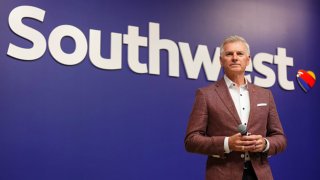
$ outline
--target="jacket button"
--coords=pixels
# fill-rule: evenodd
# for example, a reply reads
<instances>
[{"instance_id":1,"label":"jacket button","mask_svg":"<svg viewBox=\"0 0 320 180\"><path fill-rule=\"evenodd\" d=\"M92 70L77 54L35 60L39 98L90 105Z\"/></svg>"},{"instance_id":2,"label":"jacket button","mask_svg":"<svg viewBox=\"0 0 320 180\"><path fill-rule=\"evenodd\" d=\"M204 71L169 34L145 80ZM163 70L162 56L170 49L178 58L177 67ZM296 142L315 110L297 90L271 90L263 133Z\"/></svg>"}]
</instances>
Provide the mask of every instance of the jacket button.
<instances>
[{"instance_id":1,"label":"jacket button","mask_svg":"<svg viewBox=\"0 0 320 180\"><path fill-rule=\"evenodd\" d=\"M241 158L244 158L246 156L243 154L241 154Z\"/></svg>"}]
</instances>

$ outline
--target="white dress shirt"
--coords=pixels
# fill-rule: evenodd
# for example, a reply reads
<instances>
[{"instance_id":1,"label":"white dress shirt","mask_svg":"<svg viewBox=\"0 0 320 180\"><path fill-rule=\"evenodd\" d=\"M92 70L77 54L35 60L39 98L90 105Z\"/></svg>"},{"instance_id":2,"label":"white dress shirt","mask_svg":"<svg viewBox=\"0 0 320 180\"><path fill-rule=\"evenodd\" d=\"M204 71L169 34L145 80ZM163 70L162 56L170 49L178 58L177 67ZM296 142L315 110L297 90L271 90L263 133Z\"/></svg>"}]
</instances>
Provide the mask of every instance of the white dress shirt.
<instances>
[{"instance_id":1,"label":"white dress shirt","mask_svg":"<svg viewBox=\"0 0 320 180\"><path fill-rule=\"evenodd\" d=\"M237 84L232 81L225 75L224 74L224 79L228 88L230 94L232 98L234 104L236 108L238 114L243 125L247 126L248 121L250 112L250 101L249 97L248 84L246 78L245 80L245 84L244 84L239 87L238 88ZM230 151L228 143L229 137L226 137L224 141L224 145L225 153L230 153ZM244 156L245 160L246 161L250 160L249 154L247 151Z\"/></svg>"},{"instance_id":2,"label":"white dress shirt","mask_svg":"<svg viewBox=\"0 0 320 180\"><path fill-rule=\"evenodd\" d=\"M226 75L224 75L224 79L228 88L229 92L231 96L242 124L246 126L247 126L248 121L250 112L250 101L248 87L248 82L245 78L245 84L242 85L238 88L236 83L235 83L229 79ZM228 143L229 137L224 138L224 147L225 153L230 153L230 151ZM246 161L250 160L250 157L248 152L246 152L244 157ZM269 141L265 138L267 144L266 147L263 152L267 151L269 148Z\"/></svg>"}]
</instances>

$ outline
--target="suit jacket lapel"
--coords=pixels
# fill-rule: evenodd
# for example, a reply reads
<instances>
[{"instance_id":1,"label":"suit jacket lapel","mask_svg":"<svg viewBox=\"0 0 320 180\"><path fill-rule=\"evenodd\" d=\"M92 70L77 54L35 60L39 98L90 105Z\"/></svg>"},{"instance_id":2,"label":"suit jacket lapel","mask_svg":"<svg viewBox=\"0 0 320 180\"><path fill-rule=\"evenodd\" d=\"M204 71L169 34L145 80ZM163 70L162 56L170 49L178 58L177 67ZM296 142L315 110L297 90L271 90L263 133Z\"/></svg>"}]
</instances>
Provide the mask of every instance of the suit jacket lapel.
<instances>
[{"instance_id":1,"label":"suit jacket lapel","mask_svg":"<svg viewBox=\"0 0 320 180\"><path fill-rule=\"evenodd\" d=\"M248 126L252 126L254 123L253 124L254 119L253 116L255 112L254 112L256 107L255 106L256 102L257 103L255 92L256 91L254 86L253 85L249 83L248 86L249 93L250 105L250 111L249 115L248 124L247 123L248 128L247 129L251 128Z\"/></svg>"},{"instance_id":2,"label":"suit jacket lapel","mask_svg":"<svg viewBox=\"0 0 320 180\"><path fill-rule=\"evenodd\" d=\"M231 96L227 86L223 78L216 83L216 89L217 93L221 99L224 104L227 108L230 113L234 118L235 122L236 120L237 125L242 123L236 109L235 105L234 104Z\"/></svg>"}]
</instances>

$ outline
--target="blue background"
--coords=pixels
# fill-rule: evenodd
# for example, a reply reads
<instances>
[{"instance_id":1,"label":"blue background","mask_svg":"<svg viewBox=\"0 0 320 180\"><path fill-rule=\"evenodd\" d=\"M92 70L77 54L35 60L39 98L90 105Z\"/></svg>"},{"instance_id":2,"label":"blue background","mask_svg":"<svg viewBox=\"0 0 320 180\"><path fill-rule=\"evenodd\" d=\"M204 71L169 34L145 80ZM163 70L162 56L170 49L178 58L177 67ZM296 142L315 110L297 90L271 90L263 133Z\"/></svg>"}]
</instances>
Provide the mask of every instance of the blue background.
<instances>
[{"instance_id":1,"label":"blue background","mask_svg":"<svg viewBox=\"0 0 320 180\"><path fill-rule=\"evenodd\" d=\"M319 82L307 93L303 92L296 80L296 74L299 69L311 70L319 77L319 9L316 3L309 1L286 0L272 1L245 0L241 1L200 1L140 0L136 1L126 0L109 1L61 0L38 1L34 0L1 0L0 5L0 123L0 179L7 180L31 179L35 180L78 179L137 179L141 180L186 179L204 179L206 157L185 152L183 140L196 89L209 84L202 69L197 80L187 79L180 54L180 78L168 77L167 53L161 52L161 70L159 76L147 74L137 74L131 71L127 63L127 46L123 45L122 69L111 71L99 69L93 66L87 55L83 62L74 66L65 66L56 62L48 51L38 60L29 62L17 60L6 55L10 43L23 47L32 47L31 43L15 35L10 29L8 23L8 15L16 6L27 5L35 6L46 11L44 23L27 19L25 23L41 32L47 39L51 31L59 25L66 24L78 27L88 38L89 29L97 29L102 31L102 55L108 57L110 50L110 32L126 34L128 25L140 26L140 35L148 37L148 22L160 23L160 37L179 42L189 42L193 53L199 43L207 45L212 56L215 49L226 36L237 34L245 37L251 46L252 55L263 52L275 55L277 47L287 48L287 56L294 58L294 66L288 68L288 79L294 81L295 91L282 90L277 81L271 89L274 95L283 127L288 139L288 147L284 153L272 157L270 161L275 179L318 179L320 157L318 152L320 151L318 130L320 113L318 105L319 99ZM68 37L62 41L62 48L67 52L74 51L74 42ZM148 48L140 48L140 60L148 64ZM271 67L277 75L276 65L267 65ZM262 76L253 71L252 76Z\"/></svg>"}]
</instances>

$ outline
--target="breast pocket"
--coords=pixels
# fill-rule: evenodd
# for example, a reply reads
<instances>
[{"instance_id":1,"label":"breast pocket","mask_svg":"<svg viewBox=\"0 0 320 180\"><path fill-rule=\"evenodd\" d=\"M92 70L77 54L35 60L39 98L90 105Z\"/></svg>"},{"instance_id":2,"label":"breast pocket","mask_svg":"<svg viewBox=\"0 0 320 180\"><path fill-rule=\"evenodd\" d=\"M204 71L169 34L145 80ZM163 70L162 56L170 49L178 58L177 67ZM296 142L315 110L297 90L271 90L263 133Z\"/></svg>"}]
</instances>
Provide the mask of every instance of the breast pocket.
<instances>
[{"instance_id":1,"label":"breast pocket","mask_svg":"<svg viewBox=\"0 0 320 180\"><path fill-rule=\"evenodd\" d=\"M257 104L257 105L254 110L254 114L255 118L262 119L267 119L268 117L269 108L268 104L264 103L261 103Z\"/></svg>"}]
</instances>

